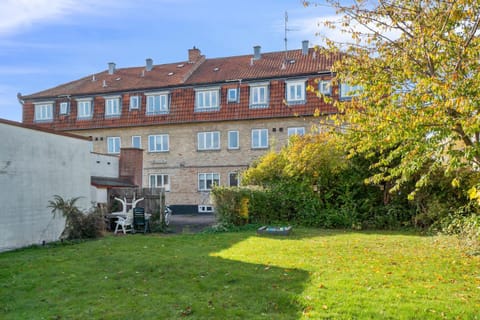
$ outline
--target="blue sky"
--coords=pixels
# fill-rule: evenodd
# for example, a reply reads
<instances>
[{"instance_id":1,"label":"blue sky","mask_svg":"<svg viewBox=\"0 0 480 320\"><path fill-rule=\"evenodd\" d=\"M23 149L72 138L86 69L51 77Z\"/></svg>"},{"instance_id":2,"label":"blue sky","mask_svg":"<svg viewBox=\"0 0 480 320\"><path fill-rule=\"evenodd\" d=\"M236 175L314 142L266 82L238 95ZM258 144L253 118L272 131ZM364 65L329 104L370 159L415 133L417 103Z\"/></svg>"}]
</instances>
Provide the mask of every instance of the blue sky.
<instances>
[{"instance_id":1,"label":"blue sky","mask_svg":"<svg viewBox=\"0 0 480 320\"><path fill-rule=\"evenodd\" d=\"M260 45L263 52L284 50L284 12L288 12L288 49L300 49L302 40L309 40L311 45L321 43L321 37L317 33L331 37L331 31L325 29L321 22L334 16L334 11L326 6L304 8L300 0L227 1L223 0L204 1L198 0L0 0L0 118L21 121L22 113L16 93L30 94L107 69L107 62L115 62L118 68L145 65L145 58L152 58L155 64L170 63L187 60L187 50L195 45L208 58L240 55L253 53L253 46Z\"/></svg>"}]
</instances>

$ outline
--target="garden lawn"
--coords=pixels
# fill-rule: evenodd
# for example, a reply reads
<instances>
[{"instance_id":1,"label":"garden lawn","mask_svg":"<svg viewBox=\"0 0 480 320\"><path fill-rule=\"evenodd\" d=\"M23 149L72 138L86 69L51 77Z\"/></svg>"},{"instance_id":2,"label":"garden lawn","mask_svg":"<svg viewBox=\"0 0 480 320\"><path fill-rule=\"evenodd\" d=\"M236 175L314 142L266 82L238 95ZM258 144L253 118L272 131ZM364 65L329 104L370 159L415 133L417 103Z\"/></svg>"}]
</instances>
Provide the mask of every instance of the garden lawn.
<instances>
[{"instance_id":1,"label":"garden lawn","mask_svg":"<svg viewBox=\"0 0 480 320\"><path fill-rule=\"evenodd\" d=\"M466 256L458 249L454 238L424 237L407 233L331 231L312 229L295 229L293 234L287 237L259 236L253 231L217 234L191 234L171 236L146 235L109 236L99 240L75 244L27 249L0 254L0 319L323 319L372 319L480 319L480 257Z\"/></svg>"}]
</instances>

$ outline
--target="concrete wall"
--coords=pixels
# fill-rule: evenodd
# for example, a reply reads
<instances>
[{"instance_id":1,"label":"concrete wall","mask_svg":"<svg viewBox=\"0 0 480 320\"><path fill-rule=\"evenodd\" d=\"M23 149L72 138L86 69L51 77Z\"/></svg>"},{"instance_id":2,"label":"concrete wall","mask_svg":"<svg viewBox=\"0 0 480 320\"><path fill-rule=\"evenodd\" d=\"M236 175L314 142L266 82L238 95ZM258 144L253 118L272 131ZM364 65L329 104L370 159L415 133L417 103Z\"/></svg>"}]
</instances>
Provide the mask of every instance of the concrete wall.
<instances>
[{"instance_id":1,"label":"concrete wall","mask_svg":"<svg viewBox=\"0 0 480 320\"><path fill-rule=\"evenodd\" d=\"M119 174L119 157L114 155L101 154L95 153L91 153L91 176L103 177L118 178Z\"/></svg>"},{"instance_id":2,"label":"concrete wall","mask_svg":"<svg viewBox=\"0 0 480 320\"><path fill-rule=\"evenodd\" d=\"M29 129L18 124L0 120L0 178L0 202L1 206L0 215L0 251L4 251L25 246L58 240L64 226L64 219L58 215L55 219L48 207L48 201L53 199L53 195L59 195L66 199L77 197L83 197L76 203L82 208L86 209L90 207L90 142L86 140Z\"/></svg>"}]
</instances>

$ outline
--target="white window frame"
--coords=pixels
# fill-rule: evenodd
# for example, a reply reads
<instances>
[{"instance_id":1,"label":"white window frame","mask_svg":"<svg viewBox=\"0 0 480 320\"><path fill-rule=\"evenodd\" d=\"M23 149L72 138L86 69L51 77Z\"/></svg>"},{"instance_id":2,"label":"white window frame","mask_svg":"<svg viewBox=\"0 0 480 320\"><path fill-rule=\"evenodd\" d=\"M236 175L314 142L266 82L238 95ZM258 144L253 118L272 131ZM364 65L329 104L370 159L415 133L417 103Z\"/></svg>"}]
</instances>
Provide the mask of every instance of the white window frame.
<instances>
[{"instance_id":1,"label":"white window frame","mask_svg":"<svg viewBox=\"0 0 480 320\"><path fill-rule=\"evenodd\" d=\"M116 117L121 115L121 101L120 96L111 96L109 97L104 97L105 101L105 116L108 117Z\"/></svg>"},{"instance_id":2,"label":"white window frame","mask_svg":"<svg viewBox=\"0 0 480 320\"><path fill-rule=\"evenodd\" d=\"M70 111L70 103L66 101L64 101L59 103L59 114L62 115L68 115Z\"/></svg>"},{"instance_id":3,"label":"white window frame","mask_svg":"<svg viewBox=\"0 0 480 320\"><path fill-rule=\"evenodd\" d=\"M149 184L150 188L164 188L167 192L171 191L171 182L169 174L155 173L149 175Z\"/></svg>"},{"instance_id":4,"label":"white window frame","mask_svg":"<svg viewBox=\"0 0 480 320\"><path fill-rule=\"evenodd\" d=\"M119 137L107 137L107 153L110 154L118 154L120 153L121 143L121 138Z\"/></svg>"},{"instance_id":5,"label":"white window frame","mask_svg":"<svg viewBox=\"0 0 480 320\"><path fill-rule=\"evenodd\" d=\"M342 100L347 100L351 99L355 96L358 96L362 90L362 86L360 85L350 85L346 83L342 83L341 82L339 91L340 91L339 95L339 99Z\"/></svg>"},{"instance_id":6,"label":"white window frame","mask_svg":"<svg viewBox=\"0 0 480 320\"><path fill-rule=\"evenodd\" d=\"M129 109L132 110L138 110L140 109L140 105L141 97L137 95L131 95L129 99Z\"/></svg>"},{"instance_id":7,"label":"white window frame","mask_svg":"<svg viewBox=\"0 0 480 320\"><path fill-rule=\"evenodd\" d=\"M36 121L40 122L53 121L53 101L49 101L47 102L34 103L35 118L35 122Z\"/></svg>"},{"instance_id":8,"label":"white window frame","mask_svg":"<svg viewBox=\"0 0 480 320\"><path fill-rule=\"evenodd\" d=\"M146 99L146 114L149 115L154 115L165 114L169 113L170 102L169 101L169 92L167 91L163 91L161 92L155 92L145 93ZM156 104L158 98L158 107Z\"/></svg>"},{"instance_id":9,"label":"white window frame","mask_svg":"<svg viewBox=\"0 0 480 320\"><path fill-rule=\"evenodd\" d=\"M286 97L287 104L291 105L298 104L302 104L306 103L306 79L298 79L296 80L291 80L285 81L286 83L286 93L285 97Z\"/></svg>"},{"instance_id":10,"label":"white window frame","mask_svg":"<svg viewBox=\"0 0 480 320\"><path fill-rule=\"evenodd\" d=\"M215 186L220 186L220 174L218 173L198 173L198 190L201 191L211 191L212 187L212 186L217 185Z\"/></svg>"},{"instance_id":11,"label":"white window frame","mask_svg":"<svg viewBox=\"0 0 480 320\"><path fill-rule=\"evenodd\" d=\"M211 111L215 111L220 109L220 87L211 87L208 88L195 89L195 112Z\"/></svg>"},{"instance_id":12,"label":"white window frame","mask_svg":"<svg viewBox=\"0 0 480 320\"><path fill-rule=\"evenodd\" d=\"M228 88L227 91L227 102L230 103L238 103L239 101L239 88Z\"/></svg>"},{"instance_id":13,"label":"white window frame","mask_svg":"<svg viewBox=\"0 0 480 320\"><path fill-rule=\"evenodd\" d=\"M251 84L250 87L250 93L249 108L254 109L264 108L268 108L269 106L269 84L270 83L267 82L263 83L259 83ZM263 94L262 92L263 89Z\"/></svg>"},{"instance_id":14,"label":"white window frame","mask_svg":"<svg viewBox=\"0 0 480 320\"><path fill-rule=\"evenodd\" d=\"M289 127L287 130L288 137L290 137L294 135L298 135L301 136L305 135L305 127Z\"/></svg>"},{"instance_id":15,"label":"white window frame","mask_svg":"<svg viewBox=\"0 0 480 320\"><path fill-rule=\"evenodd\" d=\"M265 149L269 147L268 129L252 129L251 134L251 145L252 149ZM261 143L263 142L262 136L266 138L265 144Z\"/></svg>"},{"instance_id":16,"label":"white window frame","mask_svg":"<svg viewBox=\"0 0 480 320\"><path fill-rule=\"evenodd\" d=\"M93 116L93 99L91 98L83 98L81 99L77 99L77 119L91 119Z\"/></svg>"},{"instance_id":17,"label":"white window frame","mask_svg":"<svg viewBox=\"0 0 480 320\"><path fill-rule=\"evenodd\" d=\"M168 152L169 150L169 135L167 134L160 134L156 135L149 135L148 138L148 152ZM152 144L152 138L154 143ZM157 147L160 146L159 150ZM156 141L159 140L161 141Z\"/></svg>"},{"instance_id":18,"label":"white window frame","mask_svg":"<svg viewBox=\"0 0 480 320\"><path fill-rule=\"evenodd\" d=\"M220 131L212 131L208 132L201 132L197 133L197 150L201 151L210 150L220 150Z\"/></svg>"},{"instance_id":19,"label":"white window frame","mask_svg":"<svg viewBox=\"0 0 480 320\"><path fill-rule=\"evenodd\" d=\"M239 149L240 148L239 141L239 131L237 130L230 130L232 131L228 131L228 149L233 150ZM235 133L235 137L230 136ZM233 146L232 143L232 142L234 142Z\"/></svg>"},{"instance_id":20,"label":"white window frame","mask_svg":"<svg viewBox=\"0 0 480 320\"><path fill-rule=\"evenodd\" d=\"M320 94L322 94L326 96L331 96L332 92L332 85L330 80L320 80L318 84L318 89Z\"/></svg>"},{"instance_id":21,"label":"white window frame","mask_svg":"<svg viewBox=\"0 0 480 320\"><path fill-rule=\"evenodd\" d=\"M141 148L142 145L141 140L141 136L136 135L131 137L133 139L131 140L132 146L133 148ZM137 139L138 139L139 143L139 146L137 147L135 145L134 140Z\"/></svg>"}]
</instances>

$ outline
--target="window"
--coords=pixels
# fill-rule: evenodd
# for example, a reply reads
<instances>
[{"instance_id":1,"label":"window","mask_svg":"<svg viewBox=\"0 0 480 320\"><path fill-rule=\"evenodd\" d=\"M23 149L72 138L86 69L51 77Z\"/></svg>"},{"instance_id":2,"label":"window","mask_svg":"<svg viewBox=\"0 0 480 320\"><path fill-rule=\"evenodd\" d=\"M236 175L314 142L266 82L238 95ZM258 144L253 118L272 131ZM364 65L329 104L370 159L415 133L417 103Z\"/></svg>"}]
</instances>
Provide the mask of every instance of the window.
<instances>
[{"instance_id":1,"label":"window","mask_svg":"<svg viewBox=\"0 0 480 320\"><path fill-rule=\"evenodd\" d=\"M293 128L288 128L288 137L295 135L298 135L303 136L305 133L305 128L303 127L291 127Z\"/></svg>"},{"instance_id":2,"label":"window","mask_svg":"<svg viewBox=\"0 0 480 320\"><path fill-rule=\"evenodd\" d=\"M331 81L326 80L322 80L320 81L319 82L319 87L318 89L320 94L327 95L325 96L330 96L332 92Z\"/></svg>"},{"instance_id":3,"label":"window","mask_svg":"<svg viewBox=\"0 0 480 320\"><path fill-rule=\"evenodd\" d=\"M305 90L305 86L306 80L298 80L294 81L286 81L286 100L288 104L301 104L305 103L306 99L305 98L306 91Z\"/></svg>"},{"instance_id":4,"label":"window","mask_svg":"<svg viewBox=\"0 0 480 320\"><path fill-rule=\"evenodd\" d=\"M60 102L60 112L59 110L60 115L65 115L69 114L69 108L70 110L69 106L70 108L69 102Z\"/></svg>"},{"instance_id":5,"label":"window","mask_svg":"<svg viewBox=\"0 0 480 320\"><path fill-rule=\"evenodd\" d=\"M239 131L229 131L228 134L228 149L239 149Z\"/></svg>"},{"instance_id":6,"label":"window","mask_svg":"<svg viewBox=\"0 0 480 320\"><path fill-rule=\"evenodd\" d=\"M151 135L149 136L148 149L149 152L165 152L169 151L169 135L167 134L162 134L160 135Z\"/></svg>"},{"instance_id":7,"label":"window","mask_svg":"<svg viewBox=\"0 0 480 320\"><path fill-rule=\"evenodd\" d=\"M230 173L229 174L229 185L230 187L234 187L239 186L238 172L232 172Z\"/></svg>"},{"instance_id":8,"label":"window","mask_svg":"<svg viewBox=\"0 0 480 320\"><path fill-rule=\"evenodd\" d=\"M169 96L168 92L157 92L155 93L151 93L145 94L147 97L147 107L146 114L149 115L165 114L169 112Z\"/></svg>"},{"instance_id":9,"label":"window","mask_svg":"<svg viewBox=\"0 0 480 320\"><path fill-rule=\"evenodd\" d=\"M105 100L105 116L107 117L118 116L121 114L120 101L120 97L106 97Z\"/></svg>"},{"instance_id":10,"label":"window","mask_svg":"<svg viewBox=\"0 0 480 320\"><path fill-rule=\"evenodd\" d=\"M340 86L340 99L350 99L354 96L358 96L361 91L362 91L362 87L359 85L350 85L345 83L341 83Z\"/></svg>"},{"instance_id":11,"label":"window","mask_svg":"<svg viewBox=\"0 0 480 320\"><path fill-rule=\"evenodd\" d=\"M198 176L198 187L199 191L210 191L214 185L220 185L220 175L217 173L199 173Z\"/></svg>"},{"instance_id":12,"label":"window","mask_svg":"<svg viewBox=\"0 0 480 320\"><path fill-rule=\"evenodd\" d=\"M35 107L35 121L49 121L53 120L53 102L49 102L47 103L35 104L34 109Z\"/></svg>"},{"instance_id":13,"label":"window","mask_svg":"<svg viewBox=\"0 0 480 320\"><path fill-rule=\"evenodd\" d=\"M266 82L265 84L261 84L251 85L250 88L250 108L268 108L268 98L269 94L268 89L268 85Z\"/></svg>"},{"instance_id":14,"label":"window","mask_svg":"<svg viewBox=\"0 0 480 320\"><path fill-rule=\"evenodd\" d=\"M238 93L239 89L235 88L229 88L227 91L227 102L232 103L238 103L239 101L238 97Z\"/></svg>"},{"instance_id":15,"label":"window","mask_svg":"<svg viewBox=\"0 0 480 320\"><path fill-rule=\"evenodd\" d=\"M257 148L268 148L268 130L266 129L253 129L252 132L252 148L256 149Z\"/></svg>"},{"instance_id":16,"label":"window","mask_svg":"<svg viewBox=\"0 0 480 320\"><path fill-rule=\"evenodd\" d=\"M135 148L141 148L141 136L132 136L132 147Z\"/></svg>"},{"instance_id":17,"label":"window","mask_svg":"<svg viewBox=\"0 0 480 320\"><path fill-rule=\"evenodd\" d=\"M219 130L214 132L201 132L197 134L197 149L200 150L219 150L220 148L220 134Z\"/></svg>"},{"instance_id":18,"label":"window","mask_svg":"<svg viewBox=\"0 0 480 320\"><path fill-rule=\"evenodd\" d=\"M150 184L150 188L165 188L165 191L170 191L170 180L169 175L165 174L150 174L149 177Z\"/></svg>"},{"instance_id":19,"label":"window","mask_svg":"<svg viewBox=\"0 0 480 320\"><path fill-rule=\"evenodd\" d=\"M83 99L77 100L77 118L81 119L90 118L92 117L93 113L92 103L92 99L90 98L88 99Z\"/></svg>"},{"instance_id":20,"label":"window","mask_svg":"<svg viewBox=\"0 0 480 320\"><path fill-rule=\"evenodd\" d=\"M107 137L107 153L112 154L116 154L120 153L120 146L121 140L120 142L120 137Z\"/></svg>"},{"instance_id":21,"label":"window","mask_svg":"<svg viewBox=\"0 0 480 320\"><path fill-rule=\"evenodd\" d=\"M220 107L219 102L219 88L212 88L210 89L197 89L195 95L195 111L206 111L219 110Z\"/></svg>"},{"instance_id":22,"label":"window","mask_svg":"<svg viewBox=\"0 0 480 320\"><path fill-rule=\"evenodd\" d=\"M129 106L130 110L135 110L140 109L140 97L138 96L130 96L130 104Z\"/></svg>"}]
</instances>

